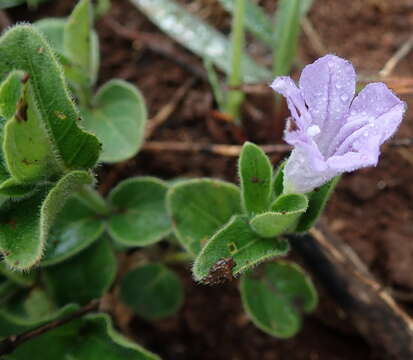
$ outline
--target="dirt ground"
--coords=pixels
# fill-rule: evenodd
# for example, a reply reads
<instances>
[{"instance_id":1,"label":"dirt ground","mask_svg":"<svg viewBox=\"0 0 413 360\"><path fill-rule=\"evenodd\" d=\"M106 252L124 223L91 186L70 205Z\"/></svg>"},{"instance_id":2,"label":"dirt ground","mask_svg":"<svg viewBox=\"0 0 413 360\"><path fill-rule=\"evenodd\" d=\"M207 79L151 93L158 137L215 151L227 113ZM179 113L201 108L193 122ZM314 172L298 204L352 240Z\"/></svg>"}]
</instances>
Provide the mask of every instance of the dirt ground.
<instances>
[{"instance_id":1,"label":"dirt ground","mask_svg":"<svg viewBox=\"0 0 413 360\"><path fill-rule=\"evenodd\" d=\"M274 115L271 94L249 96L249 101L256 111L245 110L244 131L213 116L215 106L208 84L194 75L200 64L199 60L168 39L127 1L113 0L113 10L98 22L97 29L100 35L102 64L100 76L100 83L114 77L120 77L138 86L146 98L150 115L154 116L186 82L196 79L179 106L166 123L155 131L150 140L163 141L181 141L201 143L241 144L246 138L261 144L279 142L285 114ZM181 311L173 318L151 323L135 318L130 325L136 340L166 359L217 360L283 359L300 360L375 359L377 355L347 323L332 301L321 292L321 303L316 313L306 318L302 332L292 340L280 341L262 333L249 322L242 310L236 284L229 284L216 288L197 285L191 281L189 271L179 269L186 286L186 301ZM383 284L400 297L408 310L413 312L413 308L407 299L413 296L413 170L413 149L385 145L379 166L359 171L345 176L331 200L325 213L331 229L345 240L359 255ZM386 62L411 35L413 27L413 2L409 0L368 0L362 1L316 0L309 17L327 50L352 61L358 72L364 76L376 76ZM204 153L187 153L142 151L138 157L121 166L104 166L98 171L103 192L126 176L149 174L167 179L179 176L210 176L236 181L236 159ZM57 0L31 14L21 7L9 11L12 21L30 21L47 16L60 16L69 13L75 1ZM184 2L195 12L207 8L202 14L208 20L224 30L228 28L228 16L216 6L216 0L196 0ZM413 78L413 51L395 67L391 77L399 79ZM301 35L299 57L302 64L310 62L319 56L308 37ZM405 139L413 136L413 113L409 110L395 139ZM173 50L169 53L155 41L132 39L131 34L155 34L161 45L172 44ZM404 92L399 96L413 109L413 94ZM274 154L271 159L276 165L286 154ZM263 0L261 4L272 10L276 2ZM177 64L177 55L185 57L184 64Z\"/></svg>"}]
</instances>

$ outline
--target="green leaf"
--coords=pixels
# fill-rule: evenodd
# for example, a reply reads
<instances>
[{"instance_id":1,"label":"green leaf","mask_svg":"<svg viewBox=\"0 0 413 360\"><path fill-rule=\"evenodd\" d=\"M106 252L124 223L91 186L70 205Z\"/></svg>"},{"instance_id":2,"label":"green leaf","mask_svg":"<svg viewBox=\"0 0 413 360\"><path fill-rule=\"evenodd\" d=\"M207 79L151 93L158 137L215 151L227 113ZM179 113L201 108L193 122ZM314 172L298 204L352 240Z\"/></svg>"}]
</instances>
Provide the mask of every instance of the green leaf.
<instances>
[{"instance_id":1,"label":"green leaf","mask_svg":"<svg viewBox=\"0 0 413 360\"><path fill-rule=\"evenodd\" d=\"M337 176L319 188L308 194L307 194L309 201L308 209L301 217L296 227L296 231L301 232L308 231L316 222L323 211L329 198L333 191L336 185L340 179L340 176Z\"/></svg>"},{"instance_id":2,"label":"green leaf","mask_svg":"<svg viewBox=\"0 0 413 360\"><path fill-rule=\"evenodd\" d=\"M0 263L0 274L17 284L24 287L32 286L34 284L36 273L35 271L31 272L20 272L12 271L3 261L1 262Z\"/></svg>"},{"instance_id":3,"label":"green leaf","mask_svg":"<svg viewBox=\"0 0 413 360\"><path fill-rule=\"evenodd\" d=\"M74 304L69 304L59 309L49 302L50 300L44 292L38 289L34 289L27 295L25 292L24 296L13 297L9 302L9 304L3 305L0 309L0 339L8 336L15 335L25 332L49 322L64 317L78 309L78 306Z\"/></svg>"},{"instance_id":4,"label":"green leaf","mask_svg":"<svg viewBox=\"0 0 413 360\"><path fill-rule=\"evenodd\" d=\"M167 200L167 207L172 220L175 235L183 247L192 254L197 255L209 238L213 236L216 231L229 221L232 216L241 213L240 196L239 188L230 183L222 181L210 179L198 179L178 182L168 191Z\"/></svg>"},{"instance_id":5,"label":"green leaf","mask_svg":"<svg viewBox=\"0 0 413 360\"><path fill-rule=\"evenodd\" d=\"M83 91L90 92L89 86L95 83L97 79L100 61L99 54L99 40L97 34L93 29L89 29L91 33L87 36L90 38L90 47L89 64L90 68L87 70L81 70L79 63L74 63L67 51L65 51L64 41L65 39L65 29L67 24L67 20L62 18L45 18L34 23L35 27L40 30L45 37L49 41L65 71L65 74L68 80L75 89L75 91L82 91L79 86L82 85L87 89L83 90ZM82 84L77 84L81 80ZM74 60L76 61L76 56Z\"/></svg>"},{"instance_id":6,"label":"green leaf","mask_svg":"<svg viewBox=\"0 0 413 360\"><path fill-rule=\"evenodd\" d=\"M183 301L183 288L179 277L165 266L161 264L148 264L136 268L127 273L122 280L120 293L122 301L130 307L136 314L145 319L150 320L154 320L164 318L172 315L178 311Z\"/></svg>"},{"instance_id":7,"label":"green leaf","mask_svg":"<svg viewBox=\"0 0 413 360\"><path fill-rule=\"evenodd\" d=\"M6 79L1 83L0 88L0 115L7 120L15 115L17 106L20 99L23 93L23 80L26 74L22 71L11 71L8 75Z\"/></svg>"},{"instance_id":8,"label":"green leaf","mask_svg":"<svg viewBox=\"0 0 413 360\"><path fill-rule=\"evenodd\" d=\"M47 188L40 189L34 196L19 202L15 202L10 200L4 204L0 209L0 247L6 262L11 267L17 269L28 269L40 261L49 231L57 214L64 204L69 195L84 184L89 184L93 182L93 177L85 171L73 171L61 179L49 192Z\"/></svg>"},{"instance_id":9,"label":"green leaf","mask_svg":"<svg viewBox=\"0 0 413 360\"><path fill-rule=\"evenodd\" d=\"M275 76L288 75L290 71L292 63L296 54L296 51L298 44L300 30L301 8L300 4L302 0L280 0L277 4L278 6L275 19L276 33L276 37L274 49L273 64L273 75Z\"/></svg>"},{"instance_id":10,"label":"green leaf","mask_svg":"<svg viewBox=\"0 0 413 360\"><path fill-rule=\"evenodd\" d=\"M202 58L210 58L218 68L229 74L231 71L230 47L230 42L223 34L207 24L199 18L189 13L181 6L170 0L129 0L136 6L154 23L162 30L182 45ZM271 78L271 73L265 68L259 65L251 58L245 54L242 60L242 72L244 81L248 83L267 81Z\"/></svg>"},{"instance_id":11,"label":"green leaf","mask_svg":"<svg viewBox=\"0 0 413 360\"><path fill-rule=\"evenodd\" d=\"M94 99L94 105L93 109L83 109L84 125L87 129L96 135L103 144L103 150L101 154L100 160L106 162L117 162L125 160L134 156L138 151L143 143L145 126L147 119L147 114L145 102L139 91L133 86L122 80L111 80L100 89Z\"/></svg>"},{"instance_id":12,"label":"green leaf","mask_svg":"<svg viewBox=\"0 0 413 360\"><path fill-rule=\"evenodd\" d=\"M273 25L271 19L267 16L262 8L250 0L246 0L246 9L245 26L253 35L271 48L273 47L274 40L273 37ZM219 0L223 7L232 14L235 12L235 0Z\"/></svg>"},{"instance_id":13,"label":"green leaf","mask_svg":"<svg viewBox=\"0 0 413 360\"><path fill-rule=\"evenodd\" d=\"M95 241L103 234L105 227L104 220L99 218L90 208L85 205L76 197L72 197L66 203L63 208L59 213L50 231L47 245L41 263L42 266L46 266L53 265L73 256L87 247Z\"/></svg>"},{"instance_id":14,"label":"green leaf","mask_svg":"<svg viewBox=\"0 0 413 360\"><path fill-rule=\"evenodd\" d=\"M277 198L271 207L271 211L260 214L254 217L251 221L251 227L257 234L263 237L270 238L280 235L285 232L289 231L293 231L294 227L300 217L308 209L308 200L306 196L301 194L289 194L287 195L283 195Z\"/></svg>"},{"instance_id":15,"label":"green leaf","mask_svg":"<svg viewBox=\"0 0 413 360\"><path fill-rule=\"evenodd\" d=\"M5 161L8 171L14 179L21 183L34 183L39 182L52 175L59 173L59 166L53 154L53 149L48 139L48 135L43 126L41 116L37 108L32 91L27 91L18 107L23 109L25 118L23 119L18 116L11 118L6 124L4 128L4 133L3 148Z\"/></svg>"},{"instance_id":16,"label":"green leaf","mask_svg":"<svg viewBox=\"0 0 413 360\"><path fill-rule=\"evenodd\" d=\"M242 216L234 216L225 227L220 230L209 240L196 259L193 268L193 273L195 280L199 281L208 276L211 268L221 259L232 258L235 263L232 273L235 276L251 268L264 261L274 257L286 255L290 249L289 244L285 239L268 239L260 238L251 228L246 218Z\"/></svg>"},{"instance_id":17,"label":"green leaf","mask_svg":"<svg viewBox=\"0 0 413 360\"><path fill-rule=\"evenodd\" d=\"M11 7L17 6L24 3L27 0L1 0L0 5L0 9L5 9Z\"/></svg>"},{"instance_id":18,"label":"green leaf","mask_svg":"<svg viewBox=\"0 0 413 360\"><path fill-rule=\"evenodd\" d=\"M18 197L29 196L33 194L35 190L35 185L31 184L22 184L15 179L13 178L8 178L8 179L1 183L1 178L0 180L0 195L3 195L9 197ZM0 176L1 177L1 173Z\"/></svg>"},{"instance_id":19,"label":"green leaf","mask_svg":"<svg viewBox=\"0 0 413 360\"><path fill-rule=\"evenodd\" d=\"M115 213L108 219L108 231L112 238L124 245L135 246L148 246L161 240L171 232L171 223L166 210L165 199L168 188L165 182L155 178L149 177L140 177L128 179L122 182L112 190L109 196L109 200L115 209Z\"/></svg>"},{"instance_id":20,"label":"green leaf","mask_svg":"<svg viewBox=\"0 0 413 360\"><path fill-rule=\"evenodd\" d=\"M107 292L115 277L117 268L117 264L115 255L108 239L102 238L92 246L73 257L57 265L48 268L44 270L44 277L47 287L58 305L63 305L69 303L76 303L84 305L94 299L100 298Z\"/></svg>"},{"instance_id":21,"label":"green leaf","mask_svg":"<svg viewBox=\"0 0 413 360\"><path fill-rule=\"evenodd\" d=\"M73 359L90 360L94 359L115 360L160 360L160 358L124 337L115 331L108 315L104 314L91 314L81 318L76 319L63 326L58 327L26 342L20 346L11 354L4 357L5 360L25 360L33 358L33 354L41 354L42 360Z\"/></svg>"},{"instance_id":22,"label":"green leaf","mask_svg":"<svg viewBox=\"0 0 413 360\"><path fill-rule=\"evenodd\" d=\"M24 78L24 72L18 71L12 71L0 85L0 194L4 195L8 195L7 190L5 194L4 188L9 186L3 184L4 182L10 179L10 174L4 162L3 144L4 140L4 128L6 124L6 121L14 116L17 110L17 106L23 93L23 85L22 81Z\"/></svg>"},{"instance_id":23,"label":"green leaf","mask_svg":"<svg viewBox=\"0 0 413 360\"><path fill-rule=\"evenodd\" d=\"M92 31L93 25L93 9L90 0L80 0L65 23L63 35L64 53L70 60L71 64L65 69L69 78L74 84L87 89L96 81L99 64L99 47L97 35Z\"/></svg>"},{"instance_id":24,"label":"green leaf","mask_svg":"<svg viewBox=\"0 0 413 360\"><path fill-rule=\"evenodd\" d=\"M318 299L316 290L310 279L298 265L283 261L276 261L278 262L264 264L256 273L252 272L243 276L240 283L240 288L243 305L247 313L255 325L266 333L279 338L288 338L293 336L300 330L302 321L301 314L313 311L317 305Z\"/></svg>"},{"instance_id":25,"label":"green leaf","mask_svg":"<svg viewBox=\"0 0 413 360\"><path fill-rule=\"evenodd\" d=\"M242 200L242 204L246 212L250 215L258 214L267 211L269 207L269 203L271 199L272 171L272 166L270 161L261 148L249 142L246 142L242 149L239 160L239 174L241 186Z\"/></svg>"},{"instance_id":26,"label":"green leaf","mask_svg":"<svg viewBox=\"0 0 413 360\"><path fill-rule=\"evenodd\" d=\"M35 22L34 25L44 36L49 42L55 52L57 52L58 56L62 56L64 53L64 35L65 25L67 20L63 18L46 18Z\"/></svg>"},{"instance_id":27,"label":"green leaf","mask_svg":"<svg viewBox=\"0 0 413 360\"><path fill-rule=\"evenodd\" d=\"M0 59L0 75L16 69L26 71L30 76L28 81L29 91L32 95L42 121L42 124L46 131L55 156L55 161L59 164L62 173L74 169L87 169L93 167L99 157L100 145L96 137L80 129L77 125L79 115L69 95L61 69L48 43L37 29L29 25L20 25L12 28L3 34L0 40L0 50L2 55Z\"/></svg>"}]
</instances>

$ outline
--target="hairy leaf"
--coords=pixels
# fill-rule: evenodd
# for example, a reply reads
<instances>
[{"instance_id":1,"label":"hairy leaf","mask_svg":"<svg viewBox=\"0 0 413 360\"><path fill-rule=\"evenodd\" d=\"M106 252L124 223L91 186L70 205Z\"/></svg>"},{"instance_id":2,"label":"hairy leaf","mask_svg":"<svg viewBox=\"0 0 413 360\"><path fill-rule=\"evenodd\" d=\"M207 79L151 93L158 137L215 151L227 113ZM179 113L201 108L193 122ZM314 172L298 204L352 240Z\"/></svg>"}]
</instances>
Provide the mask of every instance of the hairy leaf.
<instances>
[{"instance_id":1,"label":"hairy leaf","mask_svg":"<svg viewBox=\"0 0 413 360\"><path fill-rule=\"evenodd\" d=\"M96 214L85 205L76 197L71 197L66 203L63 208L59 213L50 231L49 236L44 255L41 262L42 267L56 264L73 256L84 249L89 246L103 234L105 227L104 220L99 218Z\"/></svg>"},{"instance_id":2,"label":"hairy leaf","mask_svg":"<svg viewBox=\"0 0 413 360\"><path fill-rule=\"evenodd\" d=\"M240 202L240 193L238 188L233 184L222 181L210 179L198 179L192 180L182 181L176 184L168 191L167 200L168 211L172 219L174 232L178 240L185 249L193 254L197 255L209 238L213 236L216 231L229 221L232 216L242 212Z\"/></svg>"},{"instance_id":3,"label":"hairy leaf","mask_svg":"<svg viewBox=\"0 0 413 360\"><path fill-rule=\"evenodd\" d=\"M26 269L31 267L40 261L49 232L51 226L57 214L64 204L70 194L84 184L88 184L92 183L93 179L91 175L84 171L73 171L64 177L49 191L48 187L40 189L36 195L19 202L9 201L0 208L0 247L6 262L11 267L17 269Z\"/></svg>"},{"instance_id":4,"label":"hairy leaf","mask_svg":"<svg viewBox=\"0 0 413 360\"><path fill-rule=\"evenodd\" d=\"M239 174L241 186L242 200L242 204L247 214L252 215L258 214L268 210L272 191L271 187L272 183L272 166L270 161L261 148L249 142L246 142L242 149L239 160Z\"/></svg>"},{"instance_id":5,"label":"hairy leaf","mask_svg":"<svg viewBox=\"0 0 413 360\"><path fill-rule=\"evenodd\" d=\"M251 272L243 276L241 280L240 288L243 305L247 313L255 325L266 333L279 338L288 338L293 336L301 329L301 314L310 312L314 310L317 304L318 299L316 290L310 279L298 265L289 262L281 261L276 261L278 262L265 264L255 272Z\"/></svg>"},{"instance_id":6,"label":"hairy leaf","mask_svg":"<svg viewBox=\"0 0 413 360\"><path fill-rule=\"evenodd\" d=\"M289 231L294 231L294 227L300 217L308 209L308 200L306 196L301 194L290 194L286 195L283 195L277 198L271 207L271 211L260 214L251 219L251 227L260 236L269 238L281 235L283 233Z\"/></svg>"},{"instance_id":7,"label":"hairy leaf","mask_svg":"<svg viewBox=\"0 0 413 360\"><path fill-rule=\"evenodd\" d=\"M234 276L238 275L266 260L279 256L283 256L287 254L289 250L289 243L283 239L265 239L258 236L251 228L246 217L237 215L233 217L228 224L216 233L208 242L197 257L193 266L193 273L195 280L201 280L208 276L211 269L219 260L223 259L232 258L235 264L232 272Z\"/></svg>"},{"instance_id":8,"label":"hairy leaf","mask_svg":"<svg viewBox=\"0 0 413 360\"><path fill-rule=\"evenodd\" d=\"M29 91L32 95L44 128L48 136L48 140L51 144L55 158L63 172L73 169L89 168L93 167L99 157L100 145L96 137L80 129L77 124L79 117L77 110L70 98L61 69L48 43L36 29L29 25L18 25L4 33L0 40L1 57L0 62L0 74L5 74L16 69L24 71L30 75L28 82Z\"/></svg>"}]
</instances>

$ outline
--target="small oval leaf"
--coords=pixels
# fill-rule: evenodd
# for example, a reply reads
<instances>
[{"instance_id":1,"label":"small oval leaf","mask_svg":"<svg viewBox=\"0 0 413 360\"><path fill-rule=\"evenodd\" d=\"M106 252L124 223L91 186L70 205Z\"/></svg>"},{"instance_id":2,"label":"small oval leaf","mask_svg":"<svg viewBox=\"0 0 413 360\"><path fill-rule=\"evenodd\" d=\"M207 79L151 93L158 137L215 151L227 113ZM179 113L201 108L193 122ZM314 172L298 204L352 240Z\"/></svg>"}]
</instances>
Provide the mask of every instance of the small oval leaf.
<instances>
[{"instance_id":1,"label":"small oval leaf","mask_svg":"<svg viewBox=\"0 0 413 360\"><path fill-rule=\"evenodd\" d=\"M270 161L261 148L250 142L246 142L242 149L239 160L239 172L241 187L242 199L242 203L246 212L250 215L258 214L268 210L272 191L271 187L272 183L272 166Z\"/></svg>"},{"instance_id":2,"label":"small oval leaf","mask_svg":"<svg viewBox=\"0 0 413 360\"><path fill-rule=\"evenodd\" d=\"M272 262L265 264L255 272L251 272L243 276L240 283L240 288L243 305L247 313L255 325L266 333L279 338L288 338L293 336L301 329L301 314L310 312L314 310L318 301L317 292L311 280L297 264L283 261Z\"/></svg>"},{"instance_id":3,"label":"small oval leaf","mask_svg":"<svg viewBox=\"0 0 413 360\"><path fill-rule=\"evenodd\" d=\"M148 264L134 269L126 274L121 283L121 295L122 301L130 307L138 315L147 320L152 320L164 318L172 315L178 311L183 301L183 288L179 277L165 266L161 264Z\"/></svg>"},{"instance_id":4,"label":"small oval leaf","mask_svg":"<svg viewBox=\"0 0 413 360\"><path fill-rule=\"evenodd\" d=\"M175 234L182 246L188 251L197 256L208 239L234 215L242 213L240 202L240 195L239 188L230 183L222 181L210 179L197 179L193 180L182 181L176 184L168 191L167 200L168 211L172 219Z\"/></svg>"},{"instance_id":5,"label":"small oval leaf","mask_svg":"<svg viewBox=\"0 0 413 360\"><path fill-rule=\"evenodd\" d=\"M103 146L100 160L106 162L116 162L128 159L136 155L142 144L144 136L144 131L147 119L147 112L145 102L142 95L133 85L121 80L111 80L102 87L98 92L94 100L94 105L93 109L83 109L82 113L84 117L84 126L98 137Z\"/></svg>"},{"instance_id":6,"label":"small oval leaf","mask_svg":"<svg viewBox=\"0 0 413 360\"><path fill-rule=\"evenodd\" d=\"M166 210L165 199L168 188L166 183L156 178L148 177L129 178L122 182L113 189L109 196L109 200L115 209L108 221L108 231L112 238L122 244L132 246L145 246L153 244L161 240L171 232L171 223Z\"/></svg>"}]
</instances>

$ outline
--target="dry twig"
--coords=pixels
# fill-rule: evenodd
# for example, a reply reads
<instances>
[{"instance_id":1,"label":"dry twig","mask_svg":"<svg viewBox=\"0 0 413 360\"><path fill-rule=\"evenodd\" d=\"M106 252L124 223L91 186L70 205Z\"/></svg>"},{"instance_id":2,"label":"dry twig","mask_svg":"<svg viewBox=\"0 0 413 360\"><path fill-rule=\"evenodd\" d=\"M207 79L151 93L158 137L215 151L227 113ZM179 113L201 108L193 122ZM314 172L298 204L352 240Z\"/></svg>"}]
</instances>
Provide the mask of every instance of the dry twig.
<instances>
[{"instance_id":1,"label":"dry twig","mask_svg":"<svg viewBox=\"0 0 413 360\"><path fill-rule=\"evenodd\" d=\"M350 247L329 231L325 224L321 224L307 234L303 235L288 235L294 248L302 257L308 266L330 294L341 307L366 341L386 359L413 359L413 320L394 300L384 288L369 272L367 268Z\"/></svg>"},{"instance_id":2,"label":"dry twig","mask_svg":"<svg viewBox=\"0 0 413 360\"><path fill-rule=\"evenodd\" d=\"M388 77L394 69L399 62L410 52L413 47L413 35L411 35L408 40L403 43L403 44L396 52L386 63L383 68L379 73L380 76L384 78Z\"/></svg>"},{"instance_id":3,"label":"dry twig","mask_svg":"<svg viewBox=\"0 0 413 360\"><path fill-rule=\"evenodd\" d=\"M185 152L202 152L231 157L237 157L241 152L242 146L238 145L216 144L188 143L184 142L148 141L143 145L142 151L160 152L164 151ZM290 151L291 147L289 145L279 144L274 145L259 145L266 153L284 153Z\"/></svg>"}]
</instances>

